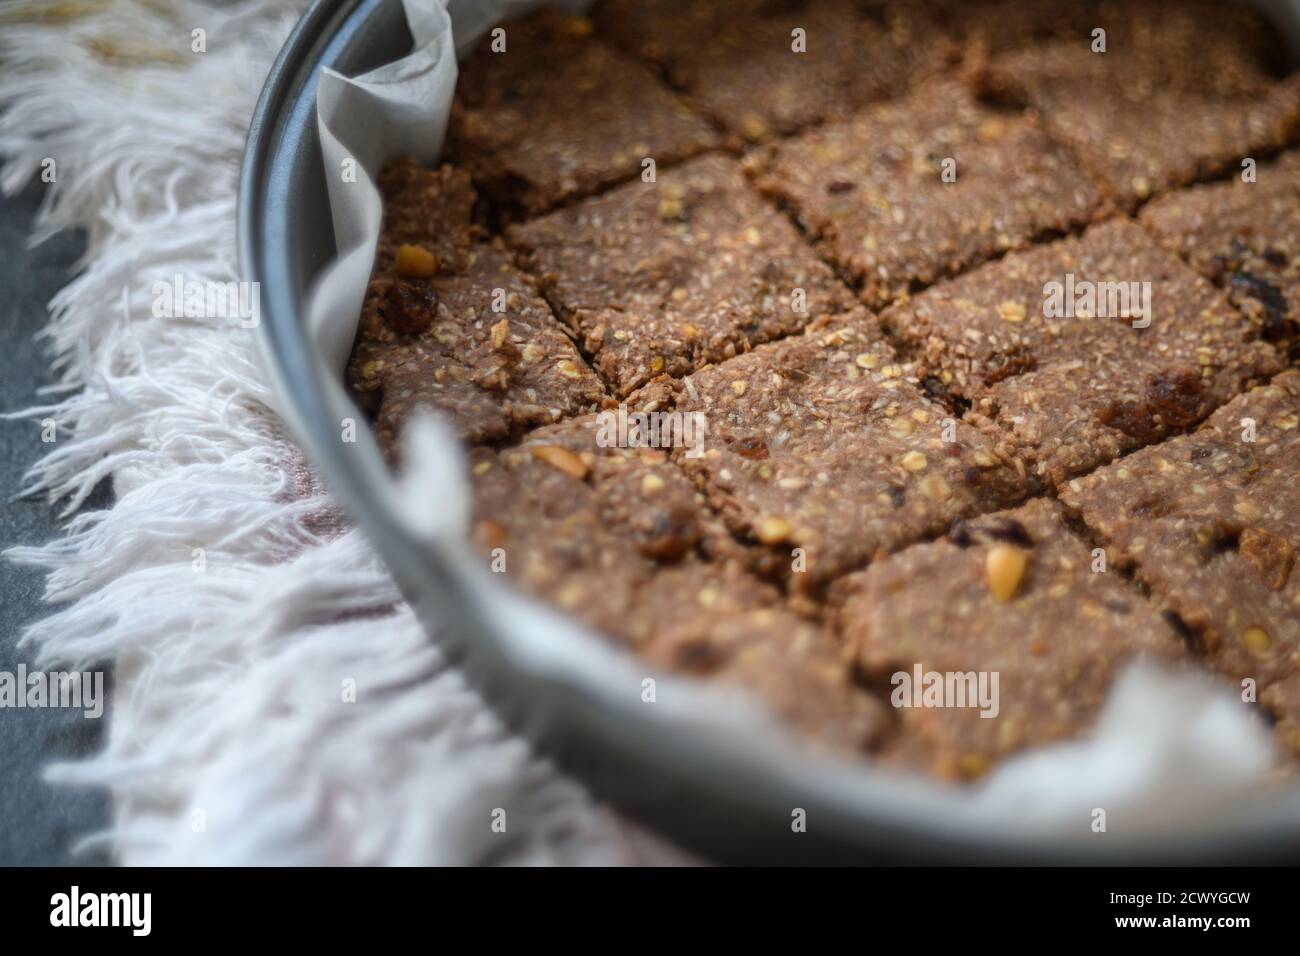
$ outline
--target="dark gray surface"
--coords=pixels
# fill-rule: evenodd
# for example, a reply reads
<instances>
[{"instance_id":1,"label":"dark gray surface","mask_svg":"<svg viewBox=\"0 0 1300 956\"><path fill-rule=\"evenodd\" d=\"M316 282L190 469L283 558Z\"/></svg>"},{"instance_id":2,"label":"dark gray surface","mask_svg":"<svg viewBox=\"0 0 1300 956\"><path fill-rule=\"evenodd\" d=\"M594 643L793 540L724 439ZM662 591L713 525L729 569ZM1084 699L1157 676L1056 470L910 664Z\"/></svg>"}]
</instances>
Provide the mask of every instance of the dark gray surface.
<instances>
[{"instance_id":1,"label":"dark gray surface","mask_svg":"<svg viewBox=\"0 0 1300 956\"><path fill-rule=\"evenodd\" d=\"M101 792L47 784L41 778L43 768L50 760L75 758L97 750L109 716L87 720L79 710L0 708L0 865L90 864L107 862L101 852L71 854L72 845L83 836L107 826L108 802ZM80 236L60 236L32 250L25 245L44 187L38 183L12 199L0 199L0 411L22 410L37 401L37 389L51 380L44 345L33 338L45 320L48 300L70 278L69 269L85 245ZM47 542L59 534L57 514L43 497L13 499L25 472L49 447L41 443L39 424L29 421L0 422L0 548ZM20 661L33 668L34 649L15 646L25 626L51 611L43 601L43 572L0 561L0 671L15 673ZM86 507L103 508L110 501L107 489L101 486ZM105 697L111 699L111 682L106 669Z\"/></svg>"}]
</instances>

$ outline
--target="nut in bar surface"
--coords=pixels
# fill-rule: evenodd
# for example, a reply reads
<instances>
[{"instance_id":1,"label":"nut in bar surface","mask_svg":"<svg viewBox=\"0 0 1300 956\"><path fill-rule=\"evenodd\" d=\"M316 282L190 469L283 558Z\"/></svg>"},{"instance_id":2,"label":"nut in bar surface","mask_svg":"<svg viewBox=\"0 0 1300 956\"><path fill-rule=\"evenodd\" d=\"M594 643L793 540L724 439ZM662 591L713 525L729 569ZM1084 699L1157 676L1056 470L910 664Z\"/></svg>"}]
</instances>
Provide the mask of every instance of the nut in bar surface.
<instances>
[{"instance_id":1,"label":"nut in bar surface","mask_svg":"<svg viewBox=\"0 0 1300 956\"><path fill-rule=\"evenodd\" d=\"M700 457L681 457L681 464L705 488L708 498L737 533L756 540L768 550L758 553L797 590L809 590L866 562L873 556L947 528L953 518L1005 505L1026 494L1026 478L989 432L953 419L944 407L923 394L880 336L878 325L861 311L694 373L678 385L672 397L679 411L702 414L708 425L708 445Z\"/></svg>"},{"instance_id":2,"label":"nut in bar surface","mask_svg":"<svg viewBox=\"0 0 1300 956\"><path fill-rule=\"evenodd\" d=\"M680 377L708 363L723 360L759 343L791 333L820 317L852 308L852 295L804 243L793 226L752 192L733 159L708 155L659 172L656 183L636 181L508 230L509 240L521 250L526 266L543 281L547 296L617 394L624 395L661 373Z\"/></svg>"},{"instance_id":3,"label":"nut in bar surface","mask_svg":"<svg viewBox=\"0 0 1300 956\"><path fill-rule=\"evenodd\" d=\"M787 134L829 119L846 116L864 105L897 96L917 80L938 70L956 55L956 46L913 4L868 4L852 0L722 0L718 2L621 0L599 4L593 14L600 30L624 47L661 65L671 83L738 137L757 142L772 134Z\"/></svg>"},{"instance_id":4,"label":"nut in bar surface","mask_svg":"<svg viewBox=\"0 0 1300 956\"><path fill-rule=\"evenodd\" d=\"M1236 681L1252 680L1285 727L1288 743L1300 750L1300 707L1295 692L1300 673L1300 572L1294 568L1300 543L1300 372L1289 371L1221 408L1197 431L1136 453L1094 473L1071 481L1062 491L1062 500L1100 536L1113 562L1132 566L1157 599L1184 621L1213 665Z\"/></svg>"},{"instance_id":5,"label":"nut in bar surface","mask_svg":"<svg viewBox=\"0 0 1300 956\"><path fill-rule=\"evenodd\" d=\"M1211 285L1165 251L1137 225L1122 219L1094 225L1082 237L1065 239L1016 253L932 288L884 314L889 327L916 350L922 366L948 390L970 401L976 417L992 419L1007 430L1036 475L1053 485L1106 462L1121 453L1191 427L1251 383L1279 371L1277 352L1258 338L1263 328L1235 310Z\"/></svg>"},{"instance_id":6,"label":"nut in bar surface","mask_svg":"<svg viewBox=\"0 0 1300 956\"><path fill-rule=\"evenodd\" d=\"M347 371L348 381L360 401L375 413L378 437L390 450L402 425L415 407L426 406L447 416L461 436L472 443L505 439L528 428L599 408L605 397L600 381L585 363L527 277L517 271L501 244L477 239L469 217L475 196L465 173L446 167L432 173L407 160L389 166L379 182L388 202L375 268L367 291L357 340Z\"/></svg>"},{"instance_id":7,"label":"nut in bar surface","mask_svg":"<svg viewBox=\"0 0 1300 956\"><path fill-rule=\"evenodd\" d=\"M713 126L689 110L646 66L590 35L591 21L543 11L527 19L504 24L505 51L495 52L490 34L462 67L446 145L450 158L467 168L490 201L507 214L540 212L561 201L640 174L647 157L665 165L717 144Z\"/></svg>"},{"instance_id":8,"label":"nut in bar surface","mask_svg":"<svg viewBox=\"0 0 1300 956\"><path fill-rule=\"evenodd\" d=\"M1047 234L1069 230L1089 221L1100 200L1096 188L1067 152L1022 114L983 107L957 84L943 83L929 86L903 100L869 109L856 117L761 150L747 162L761 191L789 208L825 256L858 285L867 304L877 306Z\"/></svg>"},{"instance_id":9,"label":"nut in bar surface","mask_svg":"<svg viewBox=\"0 0 1300 956\"><path fill-rule=\"evenodd\" d=\"M1019 508L958 523L946 539L907 548L838 583L842 636L865 676L890 690L902 732L885 746L884 757L949 778L975 777L1012 752L1076 735L1088 729L1101 709L1108 689L1122 667L1141 655L1172 662L1185 656L1181 640L1135 588L1113 573L1095 573L1090 548L1069 530L1056 503L1039 498ZM974 677L962 685L964 699L925 699L915 677L924 685L930 674Z\"/></svg>"},{"instance_id":10,"label":"nut in bar surface","mask_svg":"<svg viewBox=\"0 0 1300 956\"><path fill-rule=\"evenodd\" d=\"M1262 328L1265 339L1294 350L1300 335L1300 154L1292 153L1279 163L1259 165L1254 182L1235 177L1229 182L1204 185L1162 196L1141 209L1139 221L1169 249L1226 291L1231 301Z\"/></svg>"}]
</instances>

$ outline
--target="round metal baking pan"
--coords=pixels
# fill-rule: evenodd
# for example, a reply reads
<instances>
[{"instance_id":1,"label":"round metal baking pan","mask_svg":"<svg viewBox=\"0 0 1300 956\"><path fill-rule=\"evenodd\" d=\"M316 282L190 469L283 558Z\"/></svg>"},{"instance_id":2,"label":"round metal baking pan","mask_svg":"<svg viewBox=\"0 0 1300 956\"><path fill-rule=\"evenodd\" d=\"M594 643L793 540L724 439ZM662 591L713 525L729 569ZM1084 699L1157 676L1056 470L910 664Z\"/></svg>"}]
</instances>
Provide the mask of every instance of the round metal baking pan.
<instances>
[{"instance_id":1,"label":"round metal baking pan","mask_svg":"<svg viewBox=\"0 0 1300 956\"><path fill-rule=\"evenodd\" d=\"M332 489L384 558L410 602L438 640L502 717L599 796L709 860L737 863L1231 863L1279 862L1300 860L1300 793L1292 790L1237 816L1217 816L1190 828L1147 837L1095 837L1084 824L1078 837L1047 838L974 818L966 801L934 787L861 766L814 759L778 746L737 746L734 736L652 720L643 704L586 669L572 673L536 657L511 653L512 643L493 630L446 557L420 539L378 500L371 473L339 444L337 422L327 414L327 372L310 360L301 321L311 281L336 254L316 127L315 88L322 66L352 76L406 55L412 46L399 0L318 0L300 20L270 72L250 128L239 197L238 238L242 277L261 284L263 350L285 420ZM806 810L807 832L791 832L792 808Z\"/></svg>"}]
</instances>

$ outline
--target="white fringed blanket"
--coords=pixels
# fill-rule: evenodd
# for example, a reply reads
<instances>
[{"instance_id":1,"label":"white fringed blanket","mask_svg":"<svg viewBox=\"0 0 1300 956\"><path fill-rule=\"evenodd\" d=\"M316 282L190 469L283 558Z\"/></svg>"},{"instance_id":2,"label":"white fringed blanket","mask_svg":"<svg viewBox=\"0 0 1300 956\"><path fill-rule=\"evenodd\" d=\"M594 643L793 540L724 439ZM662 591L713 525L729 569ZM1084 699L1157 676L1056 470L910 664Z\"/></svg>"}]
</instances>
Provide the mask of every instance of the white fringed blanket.
<instances>
[{"instance_id":1,"label":"white fringed blanket","mask_svg":"<svg viewBox=\"0 0 1300 956\"><path fill-rule=\"evenodd\" d=\"M266 406L267 389L254 358L252 334L232 316L199 320L155 316L154 282L235 280L235 198L246 127L266 72L301 8L297 0L248 0L242 3L72 0L63 3L9 4L0 13L0 138L4 187L12 192L47 168L54 171L37 238L65 229L84 229L90 245L76 277L54 300L45 332L61 385L21 417L57 420L57 440L31 477L30 491L46 494L71 515L65 537L42 548L11 551L10 558L48 568L48 598L68 605L29 631L44 666L82 667L108 659L116 666L109 741L97 758L48 771L59 782L107 787L114 800L114 826L102 838L126 864L352 864L626 862L664 856L510 736L429 643L366 542L338 515ZM117 500L106 512L73 513L97 482L108 476ZM506 833L491 827L496 809L506 809Z\"/></svg>"}]
</instances>

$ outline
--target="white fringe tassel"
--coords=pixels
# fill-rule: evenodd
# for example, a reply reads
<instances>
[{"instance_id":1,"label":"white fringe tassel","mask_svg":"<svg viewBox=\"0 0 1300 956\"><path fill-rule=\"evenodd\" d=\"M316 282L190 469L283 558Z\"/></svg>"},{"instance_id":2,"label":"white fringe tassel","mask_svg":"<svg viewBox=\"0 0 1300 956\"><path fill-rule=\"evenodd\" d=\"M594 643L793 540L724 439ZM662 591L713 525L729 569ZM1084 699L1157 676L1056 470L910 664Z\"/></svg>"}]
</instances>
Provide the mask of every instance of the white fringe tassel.
<instances>
[{"instance_id":1,"label":"white fringe tassel","mask_svg":"<svg viewBox=\"0 0 1300 956\"><path fill-rule=\"evenodd\" d=\"M43 666L86 667L110 659L116 667L109 739L104 752L87 761L50 767L50 780L107 787L114 799L114 826L99 838L126 864L348 864L620 862L650 847L509 735L429 643L373 553L338 517L270 413L249 332L230 319L161 319L152 314L151 286L181 273L187 281L235 281L234 200L247 123L269 65L303 4L289 0L247 0L243 3L70 0L0 9L0 185L13 193L53 158L57 174L41 213L36 241L64 229L84 229L89 243L79 276L55 297L45 331L59 378L45 404L12 417L56 420L58 441L32 473L27 491L46 494L70 515L66 537L45 547L16 549L9 557L48 569L47 598L67 605L27 632ZM117 502L107 511L74 514L99 480L112 478ZM191 53L192 30L206 30L207 53ZM496 809L505 810L505 834L491 828ZM356 703L343 701L348 681L355 681Z\"/></svg>"}]
</instances>

